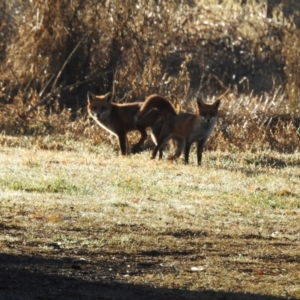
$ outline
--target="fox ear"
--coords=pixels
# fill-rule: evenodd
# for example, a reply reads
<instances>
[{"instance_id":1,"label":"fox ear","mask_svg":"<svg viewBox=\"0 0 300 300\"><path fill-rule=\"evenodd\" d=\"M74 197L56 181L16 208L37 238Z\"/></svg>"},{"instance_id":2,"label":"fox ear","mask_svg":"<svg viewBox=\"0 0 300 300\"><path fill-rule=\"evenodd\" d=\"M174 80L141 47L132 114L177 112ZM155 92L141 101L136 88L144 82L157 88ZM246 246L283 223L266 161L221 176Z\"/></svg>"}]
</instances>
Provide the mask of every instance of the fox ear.
<instances>
[{"instance_id":1,"label":"fox ear","mask_svg":"<svg viewBox=\"0 0 300 300\"><path fill-rule=\"evenodd\" d=\"M91 93L93 92L88 91L87 94L87 100L89 104L91 101L92 100L95 98L95 94Z\"/></svg>"},{"instance_id":2,"label":"fox ear","mask_svg":"<svg viewBox=\"0 0 300 300\"><path fill-rule=\"evenodd\" d=\"M105 98L107 102L111 102L112 100L111 94L113 93L109 92L103 96L104 100Z\"/></svg>"},{"instance_id":3,"label":"fox ear","mask_svg":"<svg viewBox=\"0 0 300 300\"><path fill-rule=\"evenodd\" d=\"M218 108L219 107L221 102L219 98L218 100L216 100L213 104L214 107Z\"/></svg>"},{"instance_id":4,"label":"fox ear","mask_svg":"<svg viewBox=\"0 0 300 300\"><path fill-rule=\"evenodd\" d=\"M199 110L204 104L204 103L202 99L197 99L197 103Z\"/></svg>"}]
</instances>

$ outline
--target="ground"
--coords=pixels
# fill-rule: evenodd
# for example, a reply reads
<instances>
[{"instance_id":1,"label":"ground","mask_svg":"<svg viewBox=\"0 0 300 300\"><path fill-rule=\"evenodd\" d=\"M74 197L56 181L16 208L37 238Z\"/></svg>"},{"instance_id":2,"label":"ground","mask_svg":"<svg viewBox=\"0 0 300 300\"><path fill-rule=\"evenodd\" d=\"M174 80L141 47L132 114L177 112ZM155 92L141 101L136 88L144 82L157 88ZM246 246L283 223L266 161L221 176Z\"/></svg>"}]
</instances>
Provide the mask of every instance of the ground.
<instances>
[{"instance_id":1,"label":"ground","mask_svg":"<svg viewBox=\"0 0 300 300\"><path fill-rule=\"evenodd\" d=\"M53 151L30 147L1 147L0 153L0 249L0 299L248 299L300 299L299 210L299 157L269 153L256 156L252 154L204 153L203 167L196 167L195 152L190 166L185 166L182 162L150 161L148 152L124 158L109 150L109 146L96 152L95 148L77 144L66 151ZM276 166L269 162L280 161Z\"/></svg>"}]
</instances>

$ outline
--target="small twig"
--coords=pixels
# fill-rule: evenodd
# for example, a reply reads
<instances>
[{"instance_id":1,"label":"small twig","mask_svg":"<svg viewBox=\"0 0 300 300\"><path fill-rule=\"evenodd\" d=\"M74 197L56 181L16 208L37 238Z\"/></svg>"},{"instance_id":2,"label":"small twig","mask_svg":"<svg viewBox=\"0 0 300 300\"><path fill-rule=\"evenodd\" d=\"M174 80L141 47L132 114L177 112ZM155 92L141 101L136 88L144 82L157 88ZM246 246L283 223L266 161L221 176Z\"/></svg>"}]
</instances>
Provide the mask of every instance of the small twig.
<instances>
[{"instance_id":1,"label":"small twig","mask_svg":"<svg viewBox=\"0 0 300 300\"><path fill-rule=\"evenodd\" d=\"M86 32L77 44L66 60L57 74L51 88L51 91L37 103L33 106L29 108L23 116L26 117L26 113L27 114L33 111L38 107L48 102L51 97L61 91L77 85L78 83L65 87L62 88L62 87L55 91L56 85L59 78L62 72L69 61L84 39L89 33L90 32ZM47 86L53 78L53 76L52 76L46 85ZM40 95L44 92L45 88L41 91Z\"/></svg>"},{"instance_id":2,"label":"small twig","mask_svg":"<svg viewBox=\"0 0 300 300\"><path fill-rule=\"evenodd\" d=\"M13 76L17 82L20 87L21 85L21 84L16 75L10 66L7 67L10 69L10 70Z\"/></svg>"},{"instance_id":3,"label":"small twig","mask_svg":"<svg viewBox=\"0 0 300 300\"><path fill-rule=\"evenodd\" d=\"M116 69L113 76L113 80L112 95L112 101L114 99L115 95L116 82L115 77L116 79L117 70L118 69Z\"/></svg>"},{"instance_id":4,"label":"small twig","mask_svg":"<svg viewBox=\"0 0 300 300\"><path fill-rule=\"evenodd\" d=\"M55 87L58 80L61 75L62 72L67 64L70 60L73 55L80 45L84 39L84 38L91 32L87 31L80 40L75 47L72 52L71 52L66 60L59 71L54 81L52 86L50 94Z\"/></svg>"},{"instance_id":5,"label":"small twig","mask_svg":"<svg viewBox=\"0 0 300 300\"><path fill-rule=\"evenodd\" d=\"M223 98L230 92L230 88L226 88L228 89L222 94L218 96L217 100L221 100Z\"/></svg>"},{"instance_id":6,"label":"small twig","mask_svg":"<svg viewBox=\"0 0 300 300\"><path fill-rule=\"evenodd\" d=\"M49 98L53 95L50 93L48 94L37 103L35 104L37 105L32 106L24 113L19 117L26 118L26 115L33 111L33 110L38 109L36 108L48 102Z\"/></svg>"},{"instance_id":7,"label":"small twig","mask_svg":"<svg viewBox=\"0 0 300 300\"><path fill-rule=\"evenodd\" d=\"M223 83L218 77L219 76L213 75L211 76L219 83L222 88L226 90L226 91L230 89L230 88Z\"/></svg>"},{"instance_id":8,"label":"small twig","mask_svg":"<svg viewBox=\"0 0 300 300\"><path fill-rule=\"evenodd\" d=\"M41 97L50 83L54 77L54 75L52 75L49 80L48 80L46 84L43 88L39 94L39 97Z\"/></svg>"},{"instance_id":9,"label":"small twig","mask_svg":"<svg viewBox=\"0 0 300 300\"><path fill-rule=\"evenodd\" d=\"M30 107L26 113L27 114L31 112L37 108L37 107L42 105L46 103L51 97L52 96L56 94L69 89L69 90L80 85L84 84L90 80L91 78L95 78L100 75L99 74L91 76L90 77L83 81L77 82L64 87L60 87L60 88L51 93L51 92L49 93L44 97L34 106ZM25 114L22 116L25 117Z\"/></svg>"}]
</instances>

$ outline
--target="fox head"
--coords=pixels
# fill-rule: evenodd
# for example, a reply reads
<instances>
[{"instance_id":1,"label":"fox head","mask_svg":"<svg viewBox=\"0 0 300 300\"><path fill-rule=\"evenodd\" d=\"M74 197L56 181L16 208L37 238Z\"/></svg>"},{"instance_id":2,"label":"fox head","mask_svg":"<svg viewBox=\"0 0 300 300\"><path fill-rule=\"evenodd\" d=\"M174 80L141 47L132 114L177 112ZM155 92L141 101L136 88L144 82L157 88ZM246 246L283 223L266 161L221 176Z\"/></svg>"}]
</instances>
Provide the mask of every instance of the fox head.
<instances>
[{"instance_id":1,"label":"fox head","mask_svg":"<svg viewBox=\"0 0 300 300\"><path fill-rule=\"evenodd\" d=\"M206 124L207 123L213 123L216 121L218 114L218 109L220 104L220 100L219 99L212 103L213 104L206 103L201 100L197 100L198 107L199 111L199 114Z\"/></svg>"},{"instance_id":2,"label":"fox head","mask_svg":"<svg viewBox=\"0 0 300 300\"><path fill-rule=\"evenodd\" d=\"M110 116L111 112L111 96L110 98L111 93L110 92L104 95L96 95L90 92L88 92L88 104L87 106L88 112L92 117L97 119L101 121L101 120L105 120L106 118Z\"/></svg>"}]
</instances>

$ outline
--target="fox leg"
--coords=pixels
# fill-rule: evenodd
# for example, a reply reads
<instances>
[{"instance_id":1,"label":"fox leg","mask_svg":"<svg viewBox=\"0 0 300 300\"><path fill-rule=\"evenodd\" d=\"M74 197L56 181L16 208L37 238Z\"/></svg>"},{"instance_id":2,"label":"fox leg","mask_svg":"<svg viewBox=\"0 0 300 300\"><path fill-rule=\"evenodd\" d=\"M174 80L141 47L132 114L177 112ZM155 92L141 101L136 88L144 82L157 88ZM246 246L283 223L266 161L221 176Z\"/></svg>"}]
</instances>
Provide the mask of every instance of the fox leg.
<instances>
[{"instance_id":1,"label":"fox leg","mask_svg":"<svg viewBox=\"0 0 300 300\"><path fill-rule=\"evenodd\" d=\"M159 150L159 160L161 160L163 156L163 153L162 146Z\"/></svg>"},{"instance_id":2,"label":"fox leg","mask_svg":"<svg viewBox=\"0 0 300 300\"><path fill-rule=\"evenodd\" d=\"M158 143L154 149L152 153L152 155L151 159L154 159L155 158L158 151L159 151L159 159L162 159L163 152L162 149L164 146L168 141L171 137L170 135L166 135L168 136L164 136L160 137Z\"/></svg>"},{"instance_id":3,"label":"fox leg","mask_svg":"<svg viewBox=\"0 0 300 300\"><path fill-rule=\"evenodd\" d=\"M201 140L197 142L197 157L198 165L201 165L202 158L202 154L203 150L206 140Z\"/></svg>"},{"instance_id":4,"label":"fox leg","mask_svg":"<svg viewBox=\"0 0 300 300\"><path fill-rule=\"evenodd\" d=\"M146 139L147 137L147 133L145 129L146 128L139 128L140 134L141 132L141 137L139 141L134 145L133 145L131 153L132 152L133 154L138 152L139 149L142 145Z\"/></svg>"},{"instance_id":5,"label":"fox leg","mask_svg":"<svg viewBox=\"0 0 300 300\"><path fill-rule=\"evenodd\" d=\"M155 159L155 158L157 154L158 151L159 153L159 160L161 160L163 155L162 146L157 145L154 149L152 153L151 159Z\"/></svg>"},{"instance_id":6,"label":"fox leg","mask_svg":"<svg viewBox=\"0 0 300 300\"><path fill-rule=\"evenodd\" d=\"M122 155L127 155L128 144L128 140L126 134L120 134L119 136L118 134L119 143Z\"/></svg>"},{"instance_id":7,"label":"fox leg","mask_svg":"<svg viewBox=\"0 0 300 300\"><path fill-rule=\"evenodd\" d=\"M151 136L152 140L156 146L158 144L159 136L161 130L160 126L159 128L157 128L154 126L152 126L151 129L152 133L151 131ZM157 151L159 151L159 158L161 159L163 155L163 149L161 148Z\"/></svg>"},{"instance_id":8,"label":"fox leg","mask_svg":"<svg viewBox=\"0 0 300 300\"><path fill-rule=\"evenodd\" d=\"M185 147L185 139L177 137L173 137L174 142L173 143L174 147L176 147L176 149L174 153L169 155L168 159L171 160L176 160L181 156L183 148Z\"/></svg>"},{"instance_id":9,"label":"fox leg","mask_svg":"<svg viewBox=\"0 0 300 300\"><path fill-rule=\"evenodd\" d=\"M162 154L163 154L162 150L161 150L164 145L166 141L165 139L161 140L160 140L154 149L152 153L151 159L155 159L156 156L158 151L159 151L159 159L162 159Z\"/></svg>"},{"instance_id":10,"label":"fox leg","mask_svg":"<svg viewBox=\"0 0 300 300\"><path fill-rule=\"evenodd\" d=\"M156 145L152 153L151 159L155 159L156 156L158 151L159 151L159 145Z\"/></svg>"},{"instance_id":11,"label":"fox leg","mask_svg":"<svg viewBox=\"0 0 300 300\"><path fill-rule=\"evenodd\" d=\"M155 135L155 138L157 142L157 143L154 149L153 148L151 159L155 159L156 156L158 151L159 151L161 147L161 143L162 144L160 139L159 141ZM160 150L159 157L161 158L161 152Z\"/></svg>"},{"instance_id":12,"label":"fox leg","mask_svg":"<svg viewBox=\"0 0 300 300\"><path fill-rule=\"evenodd\" d=\"M179 158L181 154L183 149L185 146L185 141L184 139L176 138L177 147L175 152L174 155L175 158Z\"/></svg>"},{"instance_id":13,"label":"fox leg","mask_svg":"<svg viewBox=\"0 0 300 300\"><path fill-rule=\"evenodd\" d=\"M186 140L185 149L185 163L188 164L189 162L189 154L191 146L192 143L187 141Z\"/></svg>"}]
</instances>

